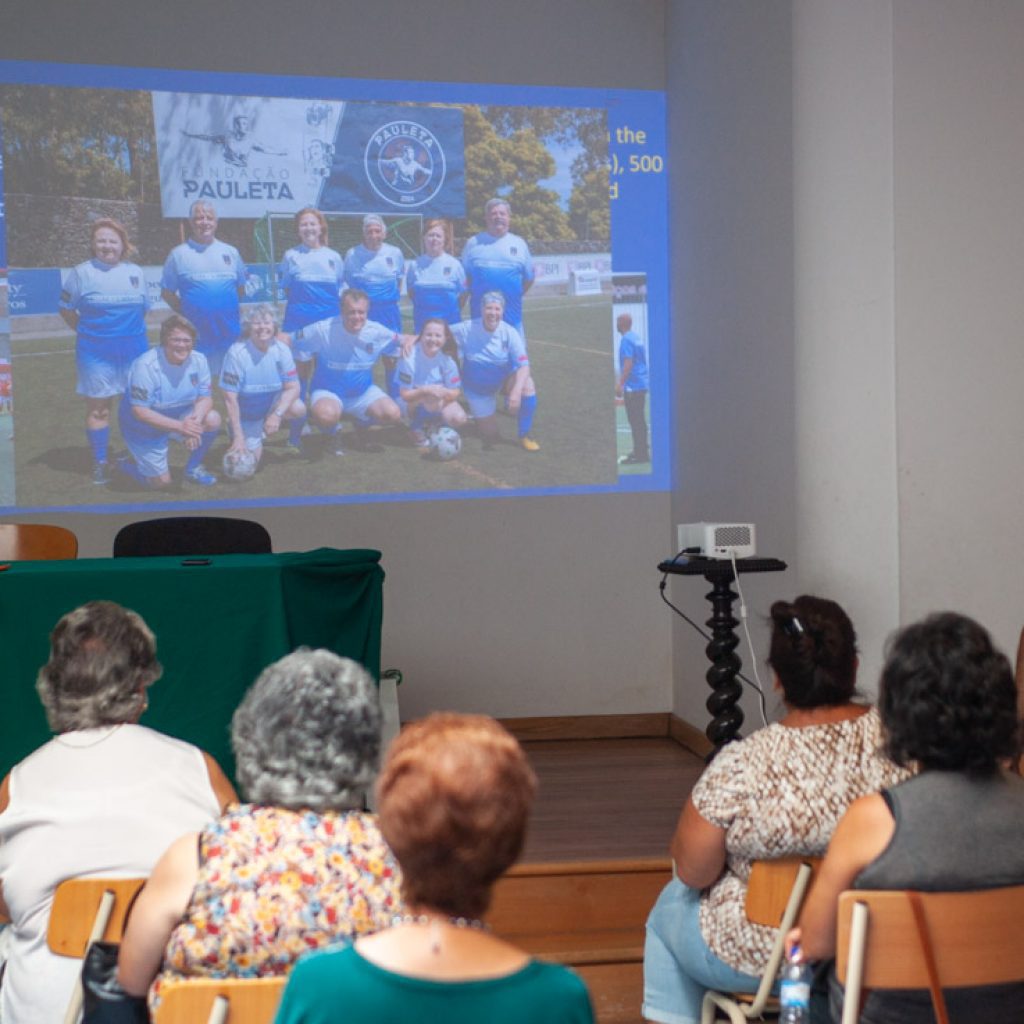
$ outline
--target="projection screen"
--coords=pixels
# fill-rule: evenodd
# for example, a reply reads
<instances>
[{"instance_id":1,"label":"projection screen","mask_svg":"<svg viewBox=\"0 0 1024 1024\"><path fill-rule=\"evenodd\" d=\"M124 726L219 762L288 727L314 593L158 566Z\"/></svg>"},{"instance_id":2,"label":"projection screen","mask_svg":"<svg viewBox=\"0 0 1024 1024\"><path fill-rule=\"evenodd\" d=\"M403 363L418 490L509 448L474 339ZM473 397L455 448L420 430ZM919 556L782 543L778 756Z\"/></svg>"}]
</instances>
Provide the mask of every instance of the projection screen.
<instances>
[{"instance_id":1,"label":"projection screen","mask_svg":"<svg viewBox=\"0 0 1024 1024\"><path fill-rule=\"evenodd\" d=\"M669 488L671 410L664 96L660 92L258 76L0 61L0 508L11 513L59 510L97 512L658 490ZM182 363L159 332L176 307L199 328L195 351ZM446 321L447 378L417 328L428 316ZM338 296L354 288L350 313L365 305L365 323L346 318ZM503 307L499 328L485 315L496 291ZM270 317L274 326L264 338L255 324Z\"/></svg>"}]
</instances>

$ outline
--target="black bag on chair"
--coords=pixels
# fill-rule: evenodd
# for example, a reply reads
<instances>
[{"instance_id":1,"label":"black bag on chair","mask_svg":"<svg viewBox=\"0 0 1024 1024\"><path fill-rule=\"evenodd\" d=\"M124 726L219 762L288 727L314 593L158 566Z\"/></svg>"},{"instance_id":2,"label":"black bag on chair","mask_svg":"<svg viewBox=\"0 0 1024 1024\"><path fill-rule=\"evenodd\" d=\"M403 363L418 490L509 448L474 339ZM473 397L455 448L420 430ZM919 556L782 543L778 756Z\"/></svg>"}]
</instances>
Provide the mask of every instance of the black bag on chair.
<instances>
[{"instance_id":1,"label":"black bag on chair","mask_svg":"<svg viewBox=\"0 0 1024 1024\"><path fill-rule=\"evenodd\" d=\"M83 989L83 1011L82 1024L150 1024L146 998L128 994L117 981L117 971L119 944L100 941L90 945L84 958L81 977Z\"/></svg>"}]
</instances>

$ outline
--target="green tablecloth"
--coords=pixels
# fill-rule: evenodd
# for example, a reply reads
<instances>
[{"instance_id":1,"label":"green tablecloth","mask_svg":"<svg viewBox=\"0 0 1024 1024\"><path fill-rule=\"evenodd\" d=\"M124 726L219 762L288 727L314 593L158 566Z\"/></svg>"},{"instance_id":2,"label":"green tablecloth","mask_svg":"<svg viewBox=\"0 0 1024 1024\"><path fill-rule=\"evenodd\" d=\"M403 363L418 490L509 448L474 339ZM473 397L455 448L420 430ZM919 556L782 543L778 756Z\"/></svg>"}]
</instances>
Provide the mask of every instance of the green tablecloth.
<instances>
[{"instance_id":1,"label":"green tablecloth","mask_svg":"<svg viewBox=\"0 0 1024 1024\"><path fill-rule=\"evenodd\" d=\"M230 718L243 693L266 665L298 646L324 647L362 662L375 677L379 677L383 572L378 551L322 549L306 553L212 556L203 564L177 557L104 559L12 563L0 572L0 658L2 662L3 709L0 715L0 769L3 773L51 736L34 685L38 670L48 657L50 631L63 614L90 600L109 599L137 611L155 632L164 674L149 690L149 705L141 724L190 741L213 755L229 775L234 773L229 741Z\"/></svg>"}]
</instances>

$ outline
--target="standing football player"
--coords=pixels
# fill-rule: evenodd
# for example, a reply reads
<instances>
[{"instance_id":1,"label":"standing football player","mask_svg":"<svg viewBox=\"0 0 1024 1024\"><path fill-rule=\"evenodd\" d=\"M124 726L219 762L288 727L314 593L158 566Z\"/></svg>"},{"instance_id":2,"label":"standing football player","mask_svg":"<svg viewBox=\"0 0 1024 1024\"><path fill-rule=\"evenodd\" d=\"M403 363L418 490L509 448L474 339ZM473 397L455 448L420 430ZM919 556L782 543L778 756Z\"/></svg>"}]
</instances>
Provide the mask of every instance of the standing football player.
<instances>
[{"instance_id":1,"label":"standing football player","mask_svg":"<svg viewBox=\"0 0 1024 1024\"><path fill-rule=\"evenodd\" d=\"M408 265L406 277L406 290L412 302L414 325L417 332L421 331L426 321L431 318L439 318L450 325L462 321L461 305L467 288L465 271L460 261L450 253L451 227L448 221L441 219L430 219L424 225L423 240L424 254Z\"/></svg>"},{"instance_id":2,"label":"standing football player","mask_svg":"<svg viewBox=\"0 0 1024 1024\"><path fill-rule=\"evenodd\" d=\"M195 348L206 357L212 374L218 376L226 349L238 338L240 331L240 306L247 275L245 266L237 249L216 238L218 219L214 206L206 200L198 200L191 206L189 222L191 237L171 251L166 260L161 281L162 297L174 311L185 316L199 330Z\"/></svg>"},{"instance_id":3,"label":"standing football player","mask_svg":"<svg viewBox=\"0 0 1024 1024\"><path fill-rule=\"evenodd\" d=\"M287 299L282 328L285 332L291 332L322 319L327 319L337 315L344 276L343 260L337 252L328 246L328 226L324 213L313 207L305 207L294 216L300 245L286 250L279 268L280 283Z\"/></svg>"},{"instance_id":4,"label":"standing football player","mask_svg":"<svg viewBox=\"0 0 1024 1024\"><path fill-rule=\"evenodd\" d=\"M86 399L86 437L93 456L92 481L101 486L111 480L108 460L111 411L115 399L125 392L129 367L148 347L145 319L149 304L142 268L126 259L132 252L126 229L117 220L99 217L91 226L92 258L72 269L63 284L59 306L60 317L76 332L77 392Z\"/></svg>"},{"instance_id":5,"label":"standing football player","mask_svg":"<svg viewBox=\"0 0 1024 1024\"><path fill-rule=\"evenodd\" d=\"M482 316L482 298L487 292L499 291L505 298L504 320L525 338L523 323L523 298L535 279L532 256L524 239L510 231L511 209L507 200L497 197L489 200L485 206L486 231L479 233L468 240L462 252L462 261L468 278L471 301L471 316L475 319Z\"/></svg>"},{"instance_id":6,"label":"standing football player","mask_svg":"<svg viewBox=\"0 0 1024 1024\"><path fill-rule=\"evenodd\" d=\"M370 213L362 219L363 242L347 251L344 263L344 276L346 288L363 290L369 297L369 321L381 324L397 333L401 331L402 323L399 305L402 279L404 275L404 259L399 248L385 241L386 228L381 217Z\"/></svg>"},{"instance_id":7,"label":"standing football player","mask_svg":"<svg viewBox=\"0 0 1024 1024\"><path fill-rule=\"evenodd\" d=\"M386 242L386 228L381 216L370 214L363 218L363 242L346 253L344 271L346 288L363 290L369 297L369 320L380 324L398 333L403 328L400 309L401 283L404 276L404 259L398 247ZM395 360L388 354L383 360L388 392L393 398L398 395L398 389L395 379Z\"/></svg>"}]
</instances>

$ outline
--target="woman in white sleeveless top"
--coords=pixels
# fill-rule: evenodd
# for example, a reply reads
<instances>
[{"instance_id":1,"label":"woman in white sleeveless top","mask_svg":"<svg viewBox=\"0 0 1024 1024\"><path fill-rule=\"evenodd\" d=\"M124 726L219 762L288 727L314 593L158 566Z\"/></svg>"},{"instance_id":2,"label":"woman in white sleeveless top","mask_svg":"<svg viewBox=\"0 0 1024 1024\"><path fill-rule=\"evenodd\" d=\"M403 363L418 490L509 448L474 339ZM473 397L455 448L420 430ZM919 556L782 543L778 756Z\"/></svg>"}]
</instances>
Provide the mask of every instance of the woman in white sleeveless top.
<instances>
[{"instance_id":1,"label":"woman in white sleeveless top","mask_svg":"<svg viewBox=\"0 0 1024 1024\"><path fill-rule=\"evenodd\" d=\"M92 602L62 617L51 635L51 657L40 670L36 686L55 737L17 765L0 784L0 908L11 920L10 950L0 990L0 1018L9 1024L52 1024L62 1018L82 963L50 953L46 944L46 932L55 886L69 876L146 876L167 845L181 833L201 827L237 796L215 761L194 746L136 724L147 706L147 689L161 674L154 636L139 615L110 602Z\"/></svg>"}]
</instances>

